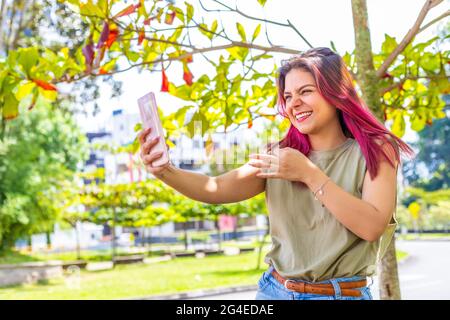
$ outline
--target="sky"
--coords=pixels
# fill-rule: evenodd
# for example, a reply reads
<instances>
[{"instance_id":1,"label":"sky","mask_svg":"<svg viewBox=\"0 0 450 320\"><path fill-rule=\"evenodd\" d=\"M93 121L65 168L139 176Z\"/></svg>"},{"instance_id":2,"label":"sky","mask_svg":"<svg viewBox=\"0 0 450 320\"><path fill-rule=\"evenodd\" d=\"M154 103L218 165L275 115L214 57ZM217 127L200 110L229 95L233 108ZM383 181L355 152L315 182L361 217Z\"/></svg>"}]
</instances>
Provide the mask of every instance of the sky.
<instances>
[{"instance_id":1,"label":"sky","mask_svg":"<svg viewBox=\"0 0 450 320\"><path fill-rule=\"evenodd\" d=\"M289 19L310 43L313 47L324 46L330 47L330 41L334 42L337 50L341 55L354 50L354 40L353 21L350 0L316 0L312 1L302 0L295 1L283 0L268 0L265 7L261 8L256 0L222 1L232 6L237 5L240 10L251 15L279 22L285 22ZM118 98L110 99L111 92L109 87L102 84L100 97L98 101L101 111L97 117L82 118L79 122L85 131L95 131L103 129L113 110L123 109L125 113L138 113L136 99L150 91L154 91L159 105L165 114L172 112L183 106L185 102L160 91L161 83L161 73L145 71L140 74L133 68L132 70L116 75L115 79L123 81L123 94ZM384 40L385 34L395 37L399 43L413 25L422 7L425 0L367 0L372 47L374 52L379 51ZM305 42L291 30L269 25L268 30L269 37L274 44L294 49L305 50L309 48ZM229 36L239 40L238 32L233 33L236 21L235 15L221 13L220 16ZM196 76L205 73L205 64L200 57L194 56L194 62L188 66L194 75L194 82ZM180 66L172 65L167 72L168 77L178 85L182 83ZM425 23L442 14L450 1L446 2L431 10L425 19ZM436 33L438 23L416 36L416 41L424 41L430 38ZM257 24L255 21L249 21L239 16L239 22L244 25L247 35L252 34ZM416 135L408 126L404 139L409 142L416 140ZM219 17L218 13L211 13L205 16L205 20L210 26L210 21ZM263 26L259 39L256 43L266 45ZM283 54L275 57L276 64L290 55ZM202 35L198 40L204 46L210 45ZM204 1L205 6L212 8L210 2ZM179 1L175 1L180 6L185 6ZM199 8L195 6L195 11L200 12Z\"/></svg>"}]
</instances>

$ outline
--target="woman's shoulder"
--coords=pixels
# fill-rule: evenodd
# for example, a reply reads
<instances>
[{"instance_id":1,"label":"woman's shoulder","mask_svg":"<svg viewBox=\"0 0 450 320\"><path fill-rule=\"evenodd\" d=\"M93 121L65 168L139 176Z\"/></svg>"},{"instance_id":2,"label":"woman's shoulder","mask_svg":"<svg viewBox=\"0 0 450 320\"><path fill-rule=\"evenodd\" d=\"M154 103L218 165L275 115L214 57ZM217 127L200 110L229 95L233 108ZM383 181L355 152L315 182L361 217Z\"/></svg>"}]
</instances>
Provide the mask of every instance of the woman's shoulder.
<instances>
[{"instance_id":1,"label":"woman's shoulder","mask_svg":"<svg viewBox=\"0 0 450 320\"><path fill-rule=\"evenodd\" d=\"M391 136L387 135L385 135L386 140L380 139L376 139L375 142L380 146L381 152L385 154L380 156L380 162L384 161L388 161L386 157L390 159L396 166L398 163L397 156L399 153L399 147L397 143Z\"/></svg>"}]
</instances>

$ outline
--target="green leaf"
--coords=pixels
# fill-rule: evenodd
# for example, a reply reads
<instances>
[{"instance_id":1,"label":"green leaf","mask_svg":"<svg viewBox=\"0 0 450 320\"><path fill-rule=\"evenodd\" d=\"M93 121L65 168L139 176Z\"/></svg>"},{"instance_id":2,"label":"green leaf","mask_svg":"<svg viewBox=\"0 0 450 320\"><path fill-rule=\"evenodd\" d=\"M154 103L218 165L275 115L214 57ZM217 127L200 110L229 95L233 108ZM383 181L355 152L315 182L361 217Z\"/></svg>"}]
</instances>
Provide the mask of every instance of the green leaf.
<instances>
[{"instance_id":1,"label":"green leaf","mask_svg":"<svg viewBox=\"0 0 450 320\"><path fill-rule=\"evenodd\" d=\"M138 52L130 51L132 50L127 50L126 53L127 58L133 62L135 62L140 58L140 54Z\"/></svg>"},{"instance_id":2,"label":"green leaf","mask_svg":"<svg viewBox=\"0 0 450 320\"><path fill-rule=\"evenodd\" d=\"M12 119L18 116L18 108L19 102L12 93L10 93L5 95L4 100L3 108L2 109L3 119Z\"/></svg>"},{"instance_id":3,"label":"green leaf","mask_svg":"<svg viewBox=\"0 0 450 320\"><path fill-rule=\"evenodd\" d=\"M259 4L263 7L264 7L266 2L268 1L266 0L257 0Z\"/></svg>"},{"instance_id":4,"label":"green leaf","mask_svg":"<svg viewBox=\"0 0 450 320\"><path fill-rule=\"evenodd\" d=\"M190 109L194 107L192 106L185 106L179 109L175 112L174 117L177 122L180 128L181 127L182 127L184 123L186 115L186 112Z\"/></svg>"},{"instance_id":5,"label":"green leaf","mask_svg":"<svg viewBox=\"0 0 450 320\"><path fill-rule=\"evenodd\" d=\"M186 23L189 23L191 21L194 14L194 9L192 5L190 3L186 2L185 2L187 10L186 16L187 14L187 19Z\"/></svg>"},{"instance_id":6,"label":"green leaf","mask_svg":"<svg viewBox=\"0 0 450 320\"><path fill-rule=\"evenodd\" d=\"M29 95L36 86L37 85L33 82L27 82L27 83L20 85L19 86L17 91L15 95L16 99L20 101Z\"/></svg>"},{"instance_id":7,"label":"green leaf","mask_svg":"<svg viewBox=\"0 0 450 320\"><path fill-rule=\"evenodd\" d=\"M192 86L189 86L185 84L177 87L175 86L171 86L170 89L170 94L176 97L187 101L191 101L190 97L191 95L192 90Z\"/></svg>"},{"instance_id":8,"label":"green leaf","mask_svg":"<svg viewBox=\"0 0 450 320\"><path fill-rule=\"evenodd\" d=\"M330 41L331 46L332 50L336 53L338 52L333 41Z\"/></svg>"},{"instance_id":9,"label":"green leaf","mask_svg":"<svg viewBox=\"0 0 450 320\"><path fill-rule=\"evenodd\" d=\"M261 30L261 24L259 24L254 31L252 38L252 42L256 39L259 34Z\"/></svg>"},{"instance_id":10,"label":"green leaf","mask_svg":"<svg viewBox=\"0 0 450 320\"><path fill-rule=\"evenodd\" d=\"M244 28L238 21L236 24L236 25L238 32L243 42L246 42L246 36Z\"/></svg>"},{"instance_id":11,"label":"green leaf","mask_svg":"<svg viewBox=\"0 0 450 320\"><path fill-rule=\"evenodd\" d=\"M176 29L172 35L168 38L168 41L173 42L177 42L178 38L179 38L183 31L183 29L181 28L177 28L179 29Z\"/></svg>"},{"instance_id":12,"label":"green leaf","mask_svg":"<svg viewBox=\"0 0 450 320\"><path fill-rule=\"evenodd\" d=\"M249 52L249 50L248 48L238 47L231 47L233 48L228 48L226 49L230 54L232 58L239 60L243 62L246 58Z\"/></svg>"},{"instance_id":13,"label":"green leaf","mask_svg":"<svg viewBox=\"0 0 450 320\"><path fill-rule=\"evenodd\" d=\"M426 116L423 114L422 109L418 109L416 113L411 116L411 129L417 132L422 130L425 127L426 123Z\"/></svg>"},{"instance_id":14,"label":"green leaf","mask_svg":"<svg viewBox=\"0 0 450 320\"><path fill-rule=\"evenodd\" d=\"M206 133L209 128L209 123L204 114L200 112L196 112L190 121L187 126L187 130L190 137L193 138L196 133L197 133L198 129L201 129L201 134L202 136Z\"/></svg>"},{"instance_id":15,"label":"green leaf","mask_svg":"<svg viewBox=\"0 0 450 320\"><path fill-rule=\"evenodd\" d=\"M233 79L231 88L229 92L230 95L238 91L240 88L242 84L242 76L239 74ZM239 92L238 93L239 95Z\"/></svg>"},{"instance_id":16,"label":"green leaf","mask_svg":"<svg viewBox=\"0 0 450 320\"><path fill-rule=\"evenodd\" d=\"M115 58L105 64L101 67L102 69L109 72L109 71L113 70L116 64L116 62L118 58Z\"/></svg>"},{"instance_id":17,"label":"green leaf","mask_svg":"<svg viewBox=\"0 0 450 320\"><path fill-rule=\"evenodd\" d=\"M273 58L273 56L266 53L262 53L262 54L255 56L250 60L255 61L262 59L268 59Z\"/></svg>"},{"instance_id":18,"label":"green leaf","mask_svg":"<svg viewBox=\"0 0 450 320\"><path fill-rule=\"evenodd\" d=\"M102 12L107 13L108 9L108 0L98 0L97 3L97 5Z\"/></svg>"},{"instance_id":19,"label":"green leaf","mask_svg":"<svg viewBox=\"0 0 450 320\"><path fill-rule=\"evenodd\" d=\"M214 36L213 31L210 31L210 30L206 24L202 23L200 23L199 25L200 29L199 27L200 32L211 40Z\"/></svg>"},{"instance_id":20,"label":"green leaf","mask_svg":"<svg viewBox=\"0 0 450 320\"><path fill-rule=\"evenodd\" d=\"M240 58L239 51L239 47L231 47L233 48L228 48L226 49L234 59L239 60Z\"/></svg>"},{"instance_id":21,"label":"green leaf","mask_svg":"<svg viewBox=\"0 0 450 320\"><path fill-rule=\"evenodd\" d=\"M39 94L44 97L44 98L50 102L52 102L56 100L57 96L57 91L49 90L45 90L39 87L38 90L39 90Z\"/></svg>"},{"instance_id":22,"label":"green leaf","mask_svg":"<svg viewBox=\"0 0 450 320\"><path fill-rule=\"evenodd\" d=\"M400 138L403 137L403 136L405 132L405 121L403 116L403 112L399 111L396 112L398 113L396 113L392 127L392 131L396 136Z\"/></svg>"},{"instance_id":23,"label":"green leaf","mask_svg":"<svg viewBox=\"0 0 450 320\"><path fill-rule=\"evenodd\" d=\"M134 127L134 132L138 132L138 131L142 130L142 123L136 123L136 125Z\"/></svg>"},{"instance_id":24,"label":"green leaf","mask_svg":"<svg viewBox=\"0 0 450 320\"><path fill-rule=\"evenodd\" d=\"M25 48L19 49L19 56L17 61L21 66L27 75L29 77L31 68L37 64L39 60L39 53L37 48L36 47L33 47L29 48Z\"/></svg>"},{"instance_id":25,"label":"green leaf","mask_svg":"<svg viewBox=\"0 0 450 320\"><path fill-rule=\"evenodd\" d=\"M382 53L384 53L386 55L390 54L397 46L398 45L396 39L392 37L387 34L385 34L385 39L382 45Z\"/></svg>"},{"instance_id":26,"label":"green leaf","mask_svg":"<svg viewBox=\"0 0 450 320\"><path fill-rule=\"evenodd\" d=\"M176 16L184 25L185 21L185 16L183 10L177 7L174 7L174 10L176 14Z\"/></svg>"},{"instance_id":27,"label":"green leaf","mask_svg":"<svg viewBox=\"0 0 450 320\"><path fill-rule=\"evenodd\" d=\"M95 16L103 18L104 16L104 14L99 6L93 4L92 1L93 0L88 0L85 4L81 3L80 4L80 11L81 15L91 16Z\"/></svg>"},{"instance_id":28,"label":"green leaf","mask_svg":"<svg viewBox=\"0 0 450 320\"><path fill-rule=\"evenodd\" d=\"M214 20L211 26L211 30L214 34L216 32L218 25L218 21L216 20Z\"/></svg>"}]
</instances>

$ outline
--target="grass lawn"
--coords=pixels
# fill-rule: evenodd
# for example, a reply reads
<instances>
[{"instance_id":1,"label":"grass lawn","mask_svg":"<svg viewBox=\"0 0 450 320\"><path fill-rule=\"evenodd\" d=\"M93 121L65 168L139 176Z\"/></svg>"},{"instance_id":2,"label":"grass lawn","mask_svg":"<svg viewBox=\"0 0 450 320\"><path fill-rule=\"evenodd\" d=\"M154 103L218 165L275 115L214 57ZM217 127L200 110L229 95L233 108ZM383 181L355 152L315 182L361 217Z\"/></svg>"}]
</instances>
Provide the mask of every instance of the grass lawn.
<instances>
[{"instance_id":1,"label":"grass lawn","mask_svg":"<svg viewBox=\"0 0 450 320\"><path fill-rule=\"evenodd\" d=\"M6 255L0 256L0 264L10 264L30 262L39 261L58 260L67 261L72 261L77 260L77 256L76 252L50 253L36 253L30 254L14 251L10 251ZM100 261L109 261L113 258L110 250L81 250L81 259L91 262ZM138 253L128 252L124 250L118 248L117 253L119 255L129 255L140 254ZM157 256L162 254L162 250L160 251L154 251L150 254L146 254L149 256Z\"/></svg>"},{"instance_id":2,"label":"grass lawn","mask_svg":"<svg viewBox=\"0 0 450 320\"><path fill-rule=\"evenodd\" d=\"M425 233L421 233L419 234L412 234L398 235L397 238L401 240L424 240L443 239L449 239L450 241L450 233L431 233L429 234Z\"/></svg>"},{"instance_id":3,"label":"grass lawn","mask_svg":"<svg viewBox=\"0 0 450 320\"><path fill-rule=\"evenodd\" d=\"M249 252L236 256L208 256L202 259L192 258L178 258L173 260L150 265L140 264L118 266L113 270L92 272L86 271L81 271L78 283L77 278L55 279L45 283L30 285L13 286L0 289L0 299L114 299L139 297L221 287L228 287L240 285L255 285L261 275L266 269L266 265L262 261L260 270L255 269L257 256L257 252ZM398 251L398 260L404 259L408 253Z\"/></svg>"},{"instance_id":4,"label":"grass lawn","mask_svg":"<svg viewBox=\"0 0 450 320\"><path fill-rule=\"evenodd\" d=\"M0 264L11 264L38 261L58 260L67 261L72 261L77 260L77 255L75 251L58 253L50 253L42 252L29 254L25 252L11 251L6 254L7 255L0 256ZM184 244L169 244L161 245L157 244L146 248L138 247L134 247L134 249L143 250L148 250L144 253L148 256L161 256L166 252L170 252L174 253L179 252L186 252L184 248ZM112 258L111 249L105 250L81 250L81 259L91 262L98 261L110 261ZM247 241L243 242L233 241L222 241L222 249L229 247L234 247L245 248L259 246L256 241L252 242ZM139 252L131 252L121 248L117 248L117 255L128 255L143 254ZM187 251L188 252L195 252L194 248Z\"/></svg>"},{"instance_id":5,"label":"grass lawn","mask_svg":"<svg viewBox=\"0 0 450 320\"><path fill-rule=\"evenodd\" d=\"M106 299L129 298L161 294L165 294L202 289L250 284L256 284L261 275L266 269L266 265L261 262L261 269L255 270L257 253L252 252L234 256L208 256L202 259L192 258L179 258L169 261L149 265L141 264L118 266L113 270L95 272L81 271L79 281L79 288L76 288L76 280L55 279L43 284L15 286L0 289L0 299Z\"/></svg>"}]
</instances>

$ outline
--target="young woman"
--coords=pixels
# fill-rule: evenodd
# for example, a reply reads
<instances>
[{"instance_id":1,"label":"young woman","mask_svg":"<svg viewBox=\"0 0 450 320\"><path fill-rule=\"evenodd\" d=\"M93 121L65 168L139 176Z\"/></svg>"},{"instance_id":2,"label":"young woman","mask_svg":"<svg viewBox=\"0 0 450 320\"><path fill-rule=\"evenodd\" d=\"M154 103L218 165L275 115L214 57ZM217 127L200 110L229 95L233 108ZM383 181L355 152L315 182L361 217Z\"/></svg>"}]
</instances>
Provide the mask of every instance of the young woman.
<instances>
[{"instance_id":1,"label":"young woman","mask_svg":"<svg viewBox=\"0 0 450 320\"><path fill-rule=\"evenodd\" d=\"M140 133L141 157L149 172L162 181L192 199L207 203L226 203L242 201L265 191L270 224L272 247L264 261L270 266L258 282L259 289L255 299L293 299L297 300L316 299L373 299L366 278L375 275L375 265L392 237L396 224L395 220L397 169L401 159L400 152L413 156L413 150L406 144L386 129L372 114L357 94L352 79L341 57L327 48L313 48L284 62L279 71L277 79L279 113L292 122L287 134L280 142L269 146L267 154L256 154L243 166L217 177L212 177L179 169L169 163L160 167L152 167L152 162L161 156L150 151L157 141L144 142L149 130Z\"/></svg>"}]
</instances>

